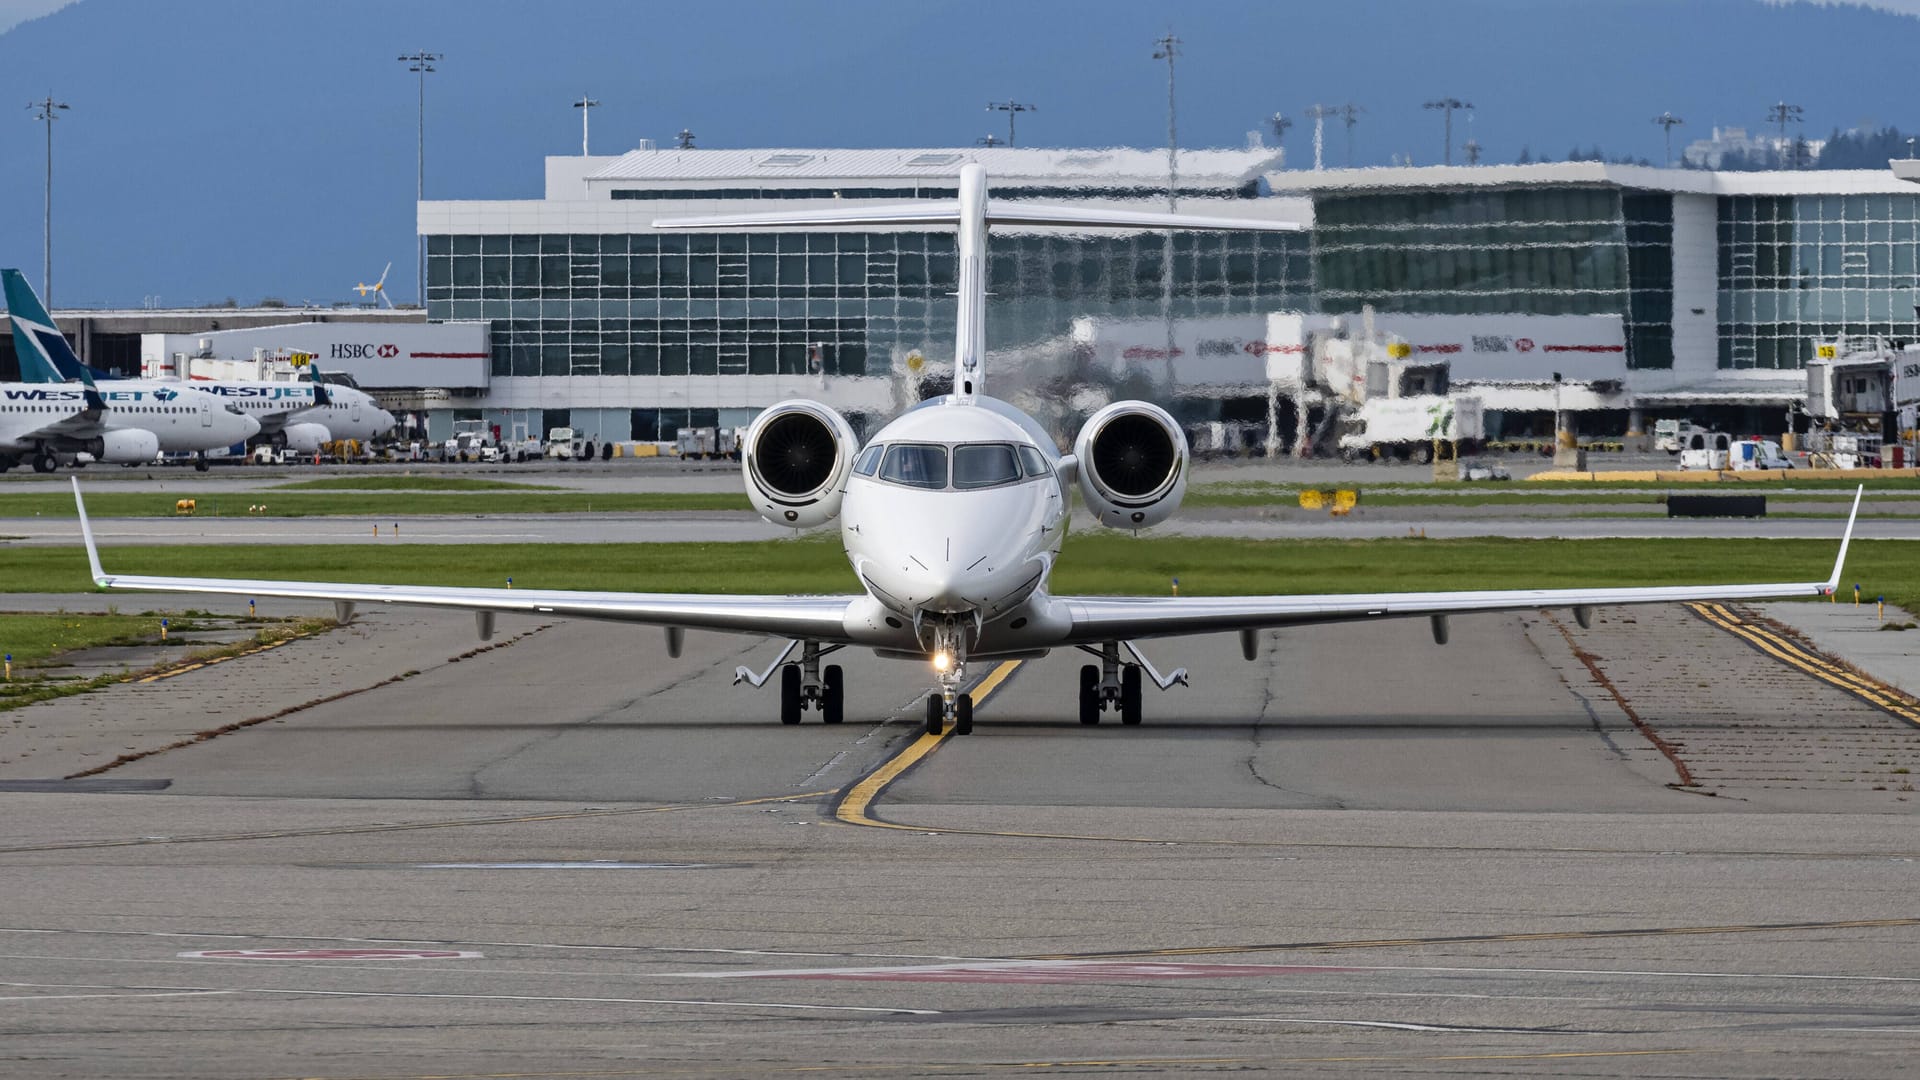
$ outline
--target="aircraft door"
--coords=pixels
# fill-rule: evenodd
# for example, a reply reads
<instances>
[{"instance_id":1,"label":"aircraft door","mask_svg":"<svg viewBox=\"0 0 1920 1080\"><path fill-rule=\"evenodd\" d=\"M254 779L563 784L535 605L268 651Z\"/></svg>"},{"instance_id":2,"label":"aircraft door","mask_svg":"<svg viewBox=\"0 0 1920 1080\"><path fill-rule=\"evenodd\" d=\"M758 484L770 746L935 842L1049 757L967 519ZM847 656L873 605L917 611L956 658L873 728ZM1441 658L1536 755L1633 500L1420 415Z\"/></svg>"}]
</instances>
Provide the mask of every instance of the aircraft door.
<instances>
[{"instance_id":1,"label":"aircraft door","mask_svg":"<svg viewBox=\"0 0 1920 1080\"><path fill-rule=\"evenodd\" d=\"M211 409L212 403L211 398L202 396L199 403L199 409L202 428L211 428L213 424L213 418Z\"/></svg>"}]
</instances>

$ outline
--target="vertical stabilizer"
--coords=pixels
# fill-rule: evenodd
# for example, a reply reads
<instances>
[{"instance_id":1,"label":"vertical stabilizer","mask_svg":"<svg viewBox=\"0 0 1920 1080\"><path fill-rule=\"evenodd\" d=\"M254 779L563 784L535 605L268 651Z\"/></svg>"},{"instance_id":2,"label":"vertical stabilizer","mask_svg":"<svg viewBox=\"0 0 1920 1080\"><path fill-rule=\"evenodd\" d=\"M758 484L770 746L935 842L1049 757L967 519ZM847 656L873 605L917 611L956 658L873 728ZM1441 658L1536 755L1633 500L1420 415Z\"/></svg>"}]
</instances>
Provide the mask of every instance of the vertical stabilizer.
<instances>
[{"instance_id":1,"label":"vertical stabilizer","mask_svg":"<svg viewBox=\"0 0 1920 1080\"><path fill-rule=\"evenodd\" d=\"M0 269L13 340L20 365L22 382L55 383L82 378L82 365L29 284L18 269Z\"/></svg>"},{"instance_id":2,"label":"vertical stabilizer","mask_svg":"<svg viewBox=\"0 0 1920 1080\"><path fill-rule=\"evenodd\" d=\"M955 365L953 400L956 404L972 404L981 388L985 347L987 212L987 185L984 170L977 162L962 166L959 178L958 271Z\"/></svg>"}]
</instances>

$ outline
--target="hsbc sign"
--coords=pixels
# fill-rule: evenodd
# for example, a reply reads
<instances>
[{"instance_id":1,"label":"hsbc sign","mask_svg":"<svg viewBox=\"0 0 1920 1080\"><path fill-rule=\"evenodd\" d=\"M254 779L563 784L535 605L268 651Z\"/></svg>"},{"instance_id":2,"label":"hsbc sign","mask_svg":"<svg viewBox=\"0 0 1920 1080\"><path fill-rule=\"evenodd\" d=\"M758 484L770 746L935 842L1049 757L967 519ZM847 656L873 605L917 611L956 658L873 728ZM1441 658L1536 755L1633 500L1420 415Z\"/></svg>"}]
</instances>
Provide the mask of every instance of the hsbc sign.
<instances>
[{"instance_id":1,"label":"hsbc sign","mask_svg":"<svg viewBox=\"0 0 1920 1080\"><path fill-rule=\"evenodd\" d=\"M293 323L208 332L141 335L141 363L156 370L170 366L176 356L198 354L205 340L210 359L247 362L259 349L271 354L304 354L324 370L350 376L364 389L432 387L483 390L489 385L492 351L491 328L489 322L415 323L383 322Z\"/></svg>"}]
</instances>

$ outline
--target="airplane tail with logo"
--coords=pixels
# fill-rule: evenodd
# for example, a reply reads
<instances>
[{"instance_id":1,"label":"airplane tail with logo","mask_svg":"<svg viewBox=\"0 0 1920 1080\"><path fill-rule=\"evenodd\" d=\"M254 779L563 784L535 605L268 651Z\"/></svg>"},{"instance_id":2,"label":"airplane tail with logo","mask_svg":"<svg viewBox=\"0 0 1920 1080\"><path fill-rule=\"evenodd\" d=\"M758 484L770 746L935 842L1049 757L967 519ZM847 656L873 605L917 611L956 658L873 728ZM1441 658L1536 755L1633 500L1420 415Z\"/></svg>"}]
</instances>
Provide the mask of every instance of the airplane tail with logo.
<instances>
[{"instance_id":1,"label":"airplane tail with logo","mask_svg":"<svg viewBox=\"0 0 1920 1080\"><path fill-rule=\"evenodd\" d=\"M330 393L319 369L316 358L307 362L307 375L313 389L314 406L320 407L332 404Z\"/></svg>"},{"instance_id":2,"label":"airplane tail with logo","mask_svg":"<svg viewBox=\"0 0 1920 1080\"><path fill-rule=\"evenodd\" d=\"M86 370L19 269L7 268L0 271L12 334L21 369L21 381L33 383L56 383L86 379Z\"/></svg>"}]
</instances>

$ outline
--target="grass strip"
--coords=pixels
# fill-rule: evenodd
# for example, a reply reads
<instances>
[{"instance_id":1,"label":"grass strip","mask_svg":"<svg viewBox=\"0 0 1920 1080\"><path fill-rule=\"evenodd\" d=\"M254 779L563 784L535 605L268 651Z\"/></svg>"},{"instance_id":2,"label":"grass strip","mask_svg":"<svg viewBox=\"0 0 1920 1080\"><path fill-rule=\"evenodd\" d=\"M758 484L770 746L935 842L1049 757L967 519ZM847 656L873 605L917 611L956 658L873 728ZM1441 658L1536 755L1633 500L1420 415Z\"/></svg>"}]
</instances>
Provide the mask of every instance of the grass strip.
<instances>
[{"instance_id":1,"label":"grass strip","mask_svg":"<svg viewBox=\"0 0 1920 1080\"><path fill-rule=\"evenodd\" d=\"M289 491L271 488L249 492L196 493L186 490L156 493L86 491L88 513L95 518L174 517L177 499L195 500L195 517L364 517L380 521L394 516L536 514L656 511L751 511L745 493L666 492L604 493L554 491L468 492L410 491ZM71 491L0 493L0 517L77 518Z\"/></svg>"},{"instance_id":2,"label":"grass strip","mask_svg":"<svg viewBox=\"0 0 1920 1080\"><path fill-rule=\"evenodd\" d=\"M337 476L274 484L265 490L282 491L308 490L331 491L421 491L444 492L495 491L553 491L566 489L560 486L466 477L397 475Z\"/></svg>"},{"instance_id":3,"label":"grass strip","mask_svg":"<svg viewBox=\"0 0 1920 1080\"><path fill-rule=\"evenodd\" d=\"M250 638L218 646L192 648L161 663L140 669L104 673L87 678L59 677L49 665L65 653L92 648L154 644L158 640L160 618L168 618L171 635L185 635L218 624L233 625L247 621L215 616L202 621L183 613L149 612L138 615L57 612L53 613L0 613L0 649L13 655L13 678L0 685L0 712L44 701L67 697L176 668L242 654L266 646L324 631L336 625L331 619L266 620Z\"/></svg>"}]
</instances>

